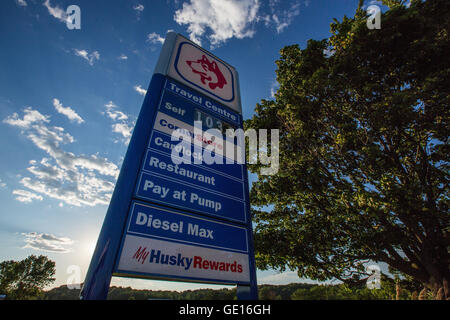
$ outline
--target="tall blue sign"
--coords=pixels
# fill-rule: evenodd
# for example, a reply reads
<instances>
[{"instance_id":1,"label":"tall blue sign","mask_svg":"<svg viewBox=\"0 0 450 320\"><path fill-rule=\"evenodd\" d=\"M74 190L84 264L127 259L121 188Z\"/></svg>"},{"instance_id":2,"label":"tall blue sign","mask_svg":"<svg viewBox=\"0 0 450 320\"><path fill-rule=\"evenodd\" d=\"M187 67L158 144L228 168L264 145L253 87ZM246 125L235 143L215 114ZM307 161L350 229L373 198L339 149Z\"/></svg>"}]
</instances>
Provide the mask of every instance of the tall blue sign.
<instances>
[{"instance_id":1,"label":"tall blue sign","mask_svg":"<svg viewBox=\"0 0 450 320\"><path fill-rule=\"evenodd\" d=\"M238 284L238 299L257 299L256 274L254 258L251 219L249 213L248 179L245 163L236 161L245 151L231 139L225 139L226 129L242 129L242 118L238 76L234 68L181 36L171 32L167 36L133 133L90 265L81 294L81 299L106 299L111 276L118 276L209 283ZM200 130L195 124L202 123Z\"/></svg>"}]
</instances>

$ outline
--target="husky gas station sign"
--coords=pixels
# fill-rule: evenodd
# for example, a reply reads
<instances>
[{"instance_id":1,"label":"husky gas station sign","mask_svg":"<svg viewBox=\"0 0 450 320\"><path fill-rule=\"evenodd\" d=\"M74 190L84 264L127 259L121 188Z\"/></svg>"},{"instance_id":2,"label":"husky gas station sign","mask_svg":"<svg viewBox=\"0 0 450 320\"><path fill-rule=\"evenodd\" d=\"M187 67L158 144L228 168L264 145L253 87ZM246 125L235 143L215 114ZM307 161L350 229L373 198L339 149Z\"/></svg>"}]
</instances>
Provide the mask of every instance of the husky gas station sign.
<instances>
[{"instance_id":1,"label":"husky gas station sign","mask_svg":"<svg viewBox=\"0 0 450 320\"><path fill-rule=\"evenodd\" d=\"M183 37L174 33L168 33L165 42L136 124L86 278L81 295L83 299L106 299L111 276L119 276L207 283L238 284L238 299L257 299L251 220L249 215L248 182L245 161L236 161L243 158L245 151L238 142L224 138L229 129L242 129L242 118L238 75L234 68Z\"/></svg>"}]
</instances>

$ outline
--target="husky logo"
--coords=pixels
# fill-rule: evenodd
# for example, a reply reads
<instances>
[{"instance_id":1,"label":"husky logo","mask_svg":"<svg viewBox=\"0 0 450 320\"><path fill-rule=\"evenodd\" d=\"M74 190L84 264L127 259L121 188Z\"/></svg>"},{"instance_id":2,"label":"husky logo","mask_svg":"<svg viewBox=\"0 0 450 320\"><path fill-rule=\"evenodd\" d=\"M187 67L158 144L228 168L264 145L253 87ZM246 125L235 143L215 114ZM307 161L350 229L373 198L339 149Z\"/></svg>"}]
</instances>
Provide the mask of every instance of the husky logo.
<instances>
[{"instance_id":1,"label":"husky logo","mask_svg":"<svg viewBox=\"0 0 450 320\"><path fill-rule=\"evenodd\" d=\"M214 91L218 86L221 90L227 82L215 61L210 62L206 56L202 54L202 58L195 61L194 60L190 61L186 61L186 62L192 70L192 72L200 75L200 79L203 84L208 86Z\"/></svg>"}]
</instances>

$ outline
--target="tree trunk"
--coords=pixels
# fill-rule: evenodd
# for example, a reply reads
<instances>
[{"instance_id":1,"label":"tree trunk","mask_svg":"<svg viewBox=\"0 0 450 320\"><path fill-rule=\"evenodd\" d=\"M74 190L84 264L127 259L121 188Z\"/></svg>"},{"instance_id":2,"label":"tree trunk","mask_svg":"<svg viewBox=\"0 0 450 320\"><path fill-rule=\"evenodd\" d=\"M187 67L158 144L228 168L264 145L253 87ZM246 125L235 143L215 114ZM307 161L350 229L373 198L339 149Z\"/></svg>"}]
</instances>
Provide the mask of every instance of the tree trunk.
<instances>
[{"instance_id":1,"label":"tree trunk","mask_svg":"<svg viewBox=\"0 0 450 320\"><path fill-rule=\"evenodd\" d=\"M443 281L443 286L445 298L448 300L450 300L450 293L449 284L446 278L444 278Z\"/></svg>"},{"instance_id":2,"label":"tree trunk","mask_svg":"<svg viewBox=\"0 0 450 320\"><path fill-rule=\"evenodd\" d=\"M396 281L396 300L400 300L401 290L400 284L399 281Z\"/></svg>"},{"instance_id":3,"label":"tree trunk","mask_svg":"<svg viewBox=\"0 0 450 320\"><path fill-rule=\"evenodd\" d=\"M448 282L446 278L442 278L442 280L438 281L436 281L434 277L431 277L429 282L424 286L424 290L427 289L426 291L430 290L434 299L437 300L450 300L449 291L449 286ZM419 295L419 299L420 301L420 297Z\"/></svg>"},{"instance_id":4,"label":"tree trunk","mask_svg":"<svg viewBox=\"0 0 450 320\"><path fill-rule=\"evenodd\" d=\"M435 299L438 300L446 300L445 297L444 290L442 286L438 291L436 296Z\"/></svg>"},{"instance_id":5,"label":"tree trunk","mask_svg":"<svg viewBox=\"0 0 450 320\"><path fill-rule=\"evenodd\" d=\"M420 291L419 296L419 298L417 299L422 300L427 300L427 297L426 297L428 289L425 287Z\"/></svg>"}]
</instances>

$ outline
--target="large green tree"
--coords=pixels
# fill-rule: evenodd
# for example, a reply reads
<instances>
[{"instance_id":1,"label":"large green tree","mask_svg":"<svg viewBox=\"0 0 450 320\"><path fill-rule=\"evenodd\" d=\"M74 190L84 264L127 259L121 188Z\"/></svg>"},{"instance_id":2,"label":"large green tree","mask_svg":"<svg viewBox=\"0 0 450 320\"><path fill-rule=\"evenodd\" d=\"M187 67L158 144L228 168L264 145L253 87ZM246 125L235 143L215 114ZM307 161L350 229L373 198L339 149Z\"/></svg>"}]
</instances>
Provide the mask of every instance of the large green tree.
<instances>
[{"instance_id":1,"label":"large green tree","mask_svg":"<svg viewBox=\"0 0 450 320\"><path fill-rule=\"evenodd\" d=\"M282 48L276 71L279 88L273 100L263 100L256 107L254 117L245 122L247 128L261 129L280 128L280 166L277 175L265 176L259 174L262 164L250 165L250 170L260 175L251 190L255 236L257 266L262 269L269 268L297 270L299 276L322 280L335 278L347 282L367 277L363 264L368 261L385 262L394 270L422 284L438 297L449 297L449 196L450 4L448 0L411 1L410 7L401 1L392 0L383 2L390 7L381 17L381 29L369 30L366 24L367 14L359 7L354 17L331 23L331 38L320 41L309 40L304 50L295 45Z\"/></svg>"},{"instance_id":2,"label":"large green tree","mask_svg":"<svg viewBox=\"0 0 450 320\"><path fill-rule=\"evenodd\" d=\"M20 300L37 299L42 293L44 287L50 284L55 280L53 276L55 273L55 263L43 255L37 256L31 255L24 260L18 261L11 260L0 262L0 294L6 294L8 299Z\"/></svg>"}]
</instances>

